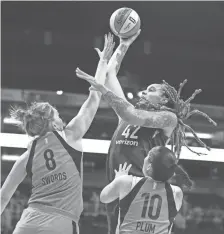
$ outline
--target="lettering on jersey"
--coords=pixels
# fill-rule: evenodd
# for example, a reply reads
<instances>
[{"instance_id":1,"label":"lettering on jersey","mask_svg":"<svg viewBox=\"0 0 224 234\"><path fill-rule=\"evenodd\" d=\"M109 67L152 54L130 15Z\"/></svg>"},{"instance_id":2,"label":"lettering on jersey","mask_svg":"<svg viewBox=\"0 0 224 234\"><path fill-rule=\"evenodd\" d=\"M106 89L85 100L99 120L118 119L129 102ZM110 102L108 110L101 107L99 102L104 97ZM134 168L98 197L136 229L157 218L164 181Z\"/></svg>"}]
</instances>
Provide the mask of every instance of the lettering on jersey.
<instances>
[{"instance_id":1,"label":"lettering on jersey","mask_svg":"<svg viewBox=\"0 0 224 234\"><path fill-rule=\"evenodd\" d=\"M60 173L51 175L44 177L40 180L42 180L42 185L47 185L55 182L58 181L66 180L67 179L67 175L66 172L62 172L64 173Z\"/></svg>"},{"instance_id":2,"label":"lettering on jersey","mask_svg":"<svg viewBox=\"0 0 224 234\"><path fill-rule=\"evenodd\" d=\"M137 222L136 229L136 230L141 231L147 233L155 233L156 226L157 225L146 222Z\"/></svg>"},{"instance_id":3,"label":"lettering on jersey","mask_svg":"<svg viewBox=\"0 0 224 234\"><path fill-rule=\"evenodd\" d=\"M143 192L142 197L146 198L144 199L144 203L143 205L141 217L144 218L148 215L149 218L153 220L157 220L159 217L161 212L162 202L162 197L160 195L156 194L152 195L152 197L150 193L144 193ZM146 214L147 210L148 208L148 214ZM156 213L152 212L155 211L156 211Z\"/></svg>"},{"instance_id":4,"label":"lettering on jersey","mask_svg":"<svg viewBox=\"0 0 224 234\"><path fill-rule=\"evenodd\" d=\"M138 146L138 144L139 144L137 140L138 138L137 132L140 130L140 126L134 125L135 126L129 125L127 125L127 126L122 133L121 136L124 136L125 139L123 140L116 140L116 144L128 145L133 146Z\"/></svg>"},{"instance_id":5,"label":"lettering on jersey","mask_svg":"<svg viewBox=\"0 0 224 234\"><path fill-rule=\"evenodd\" d=\"M124 130L121 135L125 137L124 138L128 139L126 138L134 139L138 139L139 135L138 137L138 134L137 134L141 127L136 125L132 126L131 125L127 125L127 126Z\"/></svg>"},{"instance_id":6,"label":"lettering on jersey","mask_svg":"<svg viewBox=\"0 0 224 234\"><path fill-rule=\"evenodd\" d=\"M138 141L123 140L118 140L117 139L116 144L121 144L134 146L138 146Z\"/></svg>"}]
</instances>

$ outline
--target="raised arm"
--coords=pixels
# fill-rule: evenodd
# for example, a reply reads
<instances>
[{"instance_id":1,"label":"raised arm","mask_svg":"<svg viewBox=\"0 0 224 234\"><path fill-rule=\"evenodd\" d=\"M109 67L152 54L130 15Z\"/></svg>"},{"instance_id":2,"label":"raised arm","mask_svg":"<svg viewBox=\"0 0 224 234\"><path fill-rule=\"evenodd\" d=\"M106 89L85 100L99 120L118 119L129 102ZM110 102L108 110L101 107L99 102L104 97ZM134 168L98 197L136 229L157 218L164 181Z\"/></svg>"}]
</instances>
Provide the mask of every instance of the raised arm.
<instances>
[{"instance_id":1,"label":"raised arm","mask_svg":"<svg viewBox=\"0 0 224 234\"><path fill-rule=\"evenodd\" d=\"M27 151L22 155L21 155L14 165L11 171L7 177L2 187L1 192L1 215L13 195L16 190L18 186L24 179L27 173L26 172L26 166L28 159L28 151Z\"/></svg>"},{"instance_id":2,"label":"raised arm","mask_svg":"<svg viewBox=\"0 0 224 234\"><path fill-rule=\"evenodd\" d=\"M72 139L77 140L81 139L85 134L88 130L98 109L101 97L101 93L90 89L89 97L88 98L84 103L78 113L76 117L74 117L66 127L65 132L72 136ZM98 64L97 70L95 75L95 79L101 84L105 83L107 68L107 63L112 54L114 45L113 41L107 39L107 36L105 36L105 41L104 48L101 54L100 60ZM84 76L86 73L82 72L79 68L76 71L77 76L80 77Z\"/></svg>"},{"instance_id":3,"label":"raised arm","mask_svg":"<svg viewBox=\"0 0 224 234\"><path fill-rule=\"evenodd\" d=\"M132 184L132 176L129 176L128 174L130 169L132 165L127 165L127 163L124 163L124 165L119 164L119 169L117 172L115 169L115 179L103 189L100 195L100 201L104 203L109 203L113 201L121 196L121 194L125 192L127 194L131 190Z\"/></svg>"},{"instance_id":4,"label":"raised arm","mask_svg":"<svg viewBox=\"0 0 224 234\"><path fill-rule=\"evenodd\" d=\"M136 39L139 35L141 31L140 29L136 34L129 38L128 39L124 39L120 38L120 43L119 45L113 54L108 64L108 75L117 75L124 57L126 53L131 45ZM116 62L115 71L114 71L110 69L113 64L115 60ZM114 78L116 79L115 76ZM111 73L113 74L110 74Z\"/></svg>"},{"instance_id":5,"label":"raised arm","mask_svg":"<svg viewBox=\"0 0 224 234\"><path fill-rule=\"evenodd\" d=\"M100 197L100 201L103 203L109 203L117 199L118 197L119 199L120 190L120 186L121 182L120 184L121 179L119 178L117 178L115 179L104 188L101 192Z\"/></svg>"},{"instance_id":6,"label":"raised arm","mask_svg":"<svg viewBox=\"0 0 224 234\"><path fill-rule=\"evenodd\" d=\"M148 111L137 109L130 103L128 101L121 98L115 95L113 92L102 86L100 89L105 99L122 119L132 125L136 125L145 127L154 128L159 128L164 129L169 128L175 128L177 124L177 118L175 114L171 112L165 111Z\"/></svg>"},{"instance_id":7,"label":"raised arm","mask_svg":"<svg viewBox=\"0 0 224 234\"><path fill-rule=\"evenodd\" d=\"M128 49L128 46L124 44L120 44L117 48L110 60L108 66L108 70L107 75L108 79L106 79L106 81L105 86L109 88L111 90L118 96L124 99L126 99L123 90L117 77L117 74L121 65L121 63Z\"/></svg>"},{"instance_id":8,"label":"raised arm","mask_svg":"<svg viewBox=\"0 0 224 234\"><path fill-rule=\"evenodd\" d=\"M125 121L132 125L136 125L151 128L158 128L166 130L174 129L176 127L177 123L177 117L174 113L167 111L148 111L137 109L130 103L128 101L121 98L116 95L111 91L105 87L105 86L98 83L97 82L94 78L88 75L89 76L83 76L83 80L84 79L90 83L95 89L95 90L99 90L103 95L105 100L110 104L117 114L119 116Z\"/></svg>"},{"instance_id":9,"label":"raised arm","mask_svg":"<svg viewBox=\"0 0 224 234\"><path fill-rule=\"evenodd\" d=\"M123 90L117 77L117 74L119 70L121 63L128 49L128 46L124 44L120 44L114 53L110 60L108 67L107 77L105 85L107 87L114 92L117 96L126 100ZM120 123L121 119L122 120L118 114L118 122Z\"/></svg>"},{"instance_id":10,"label":"raised arm","mask_svg":"<svg viewBox=\"0 0 224 234\"><path fill-rule=\"evenodd\" d=\"M117 75L124 57L130 46L138 36L140 33L140 29L137 34L132 37L128 39L120 39L120 43L119 45L112 56L108 64L108 70L107 75L108 79L106 79L106 81L105 86L108 88L118 96L126 100L123 90L117 77ZM122 119L118 116L119 117L119 121Z\"/></svg>"}]
</instances>

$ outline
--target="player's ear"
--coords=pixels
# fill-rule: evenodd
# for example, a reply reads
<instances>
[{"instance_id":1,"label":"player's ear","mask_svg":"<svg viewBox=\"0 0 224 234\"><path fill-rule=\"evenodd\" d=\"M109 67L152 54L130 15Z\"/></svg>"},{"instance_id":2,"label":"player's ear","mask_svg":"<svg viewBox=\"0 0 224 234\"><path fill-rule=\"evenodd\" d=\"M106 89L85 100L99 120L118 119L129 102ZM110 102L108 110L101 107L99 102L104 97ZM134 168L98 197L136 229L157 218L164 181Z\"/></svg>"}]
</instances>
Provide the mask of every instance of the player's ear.
<instances>
[{"instance_id":1,"label":"player's ear","mask_svg":"<svg viewBox=\"0 0 224 234\"><path fill-rule=\"evenodd\" d=\"M55 123L54 121L50 123L50 127L54 130L58 130L58 126L56 122Z\"/></svg>"},{"instance_id":2,"label":"player's ear","mask_svg":"<svg viewBox=\"0 0 224 234\"><path fill-rule=\"evenodd\" d=\"M149 163L146 169L147 174L150 175L152 174L152 169L153 171L151 163Z\"/></svg>"}]
</instances>

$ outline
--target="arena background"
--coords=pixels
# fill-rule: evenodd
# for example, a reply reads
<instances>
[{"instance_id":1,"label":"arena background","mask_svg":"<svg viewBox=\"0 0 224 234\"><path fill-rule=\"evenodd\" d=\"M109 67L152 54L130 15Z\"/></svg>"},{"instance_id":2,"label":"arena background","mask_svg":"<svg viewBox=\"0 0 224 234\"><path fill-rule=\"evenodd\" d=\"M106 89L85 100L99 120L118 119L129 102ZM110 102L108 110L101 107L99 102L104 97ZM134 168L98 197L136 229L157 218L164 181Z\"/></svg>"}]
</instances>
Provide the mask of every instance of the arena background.
<instances>
[{"instance_id":1,"label":"arena background","mask_svg":"<svg viewBox=\"0 0 224 234\"><path fill-rule=\"evenodd\" d=\"M180 162L195 182L195 186L193 190L185 195L185 199L182 209L175 222L175 234L181 233L198 234L218 234L224 232L224 98L223 90L224 82L224 2L7 2L3 1L1 5L1 42L2 62L1 79L2 83L1 106L1 182L3 183L12 167L15 160L24 152L28 140L20 130L16 128L8 117L8 110L11 105L24 105L33 101L48 101L57 107L66 123L75 116L88 94L89 85L75 76L75 70L77 66L89 73L94 74L98 60L94 47L103 48L103 35L109 31L109 18L113 11L124 6L130 7L136 10L141 17L142 25L141 35L131 47L126 56L119 73L120 81L130 102L135 102L138 97L138 92L148 84L158 82L163 79L176 87L187 77L188 83L182 92L185 98L189 97L197 87L204 91L194 100L194 107L207 113L218 123L218 127L214 127L200 117L194 117L187 121L196 131L201 139L214 149L206 156L197 157L184 149ZM84 180L84 192L85 208L81 221L81 234L91 233L106 234L107 226L104 207L99 201L99 194L105 183L105 162L109 141L116 127L117 119L113 111L103 100L92 125L85 137ZM1 234L11 234L29 197L29 182L26 178L18 189L1 217ZM188 132L188 143L193 147L199 146Z\"/></svg>"}]
</instances>

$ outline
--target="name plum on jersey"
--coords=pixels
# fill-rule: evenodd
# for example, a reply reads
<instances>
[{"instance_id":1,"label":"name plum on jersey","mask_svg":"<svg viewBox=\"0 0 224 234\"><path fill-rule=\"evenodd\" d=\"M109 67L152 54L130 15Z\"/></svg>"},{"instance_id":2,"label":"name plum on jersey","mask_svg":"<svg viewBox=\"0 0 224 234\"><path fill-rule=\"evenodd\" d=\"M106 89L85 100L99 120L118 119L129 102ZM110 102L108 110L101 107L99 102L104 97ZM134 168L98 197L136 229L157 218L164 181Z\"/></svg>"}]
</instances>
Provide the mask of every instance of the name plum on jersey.
<instances>
[{"instance_id":1,"label":"name plum on jersey","mask_svg":"<svg viewBox=\"0 0 224 234\"><path fill-rule=\"evenodd\" d=\"M141 231L145 233L154 233L156 228L156 225L154 224L152 224L148 222L137 222L136 229L136 230Z\"/></svg>"}]
</instances>

